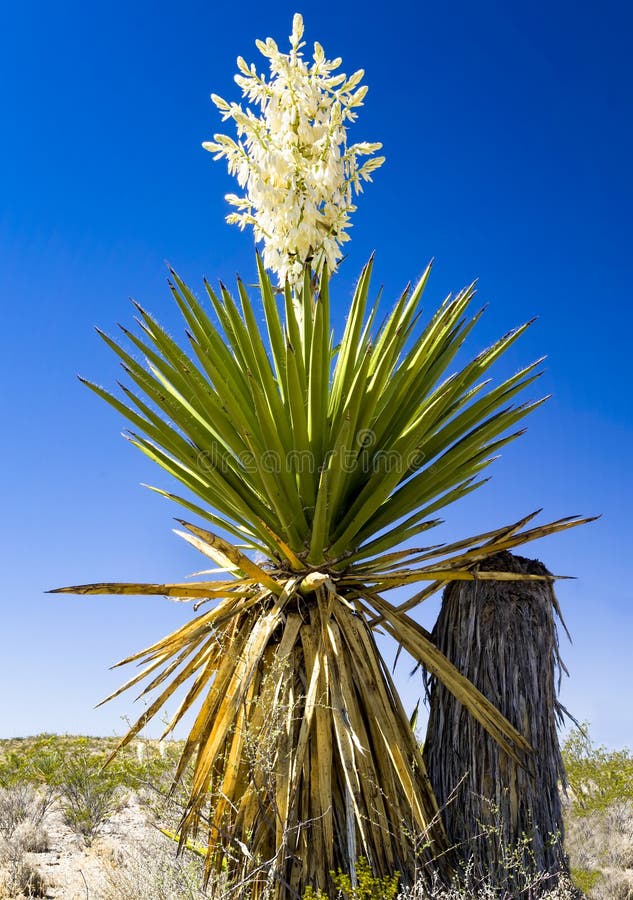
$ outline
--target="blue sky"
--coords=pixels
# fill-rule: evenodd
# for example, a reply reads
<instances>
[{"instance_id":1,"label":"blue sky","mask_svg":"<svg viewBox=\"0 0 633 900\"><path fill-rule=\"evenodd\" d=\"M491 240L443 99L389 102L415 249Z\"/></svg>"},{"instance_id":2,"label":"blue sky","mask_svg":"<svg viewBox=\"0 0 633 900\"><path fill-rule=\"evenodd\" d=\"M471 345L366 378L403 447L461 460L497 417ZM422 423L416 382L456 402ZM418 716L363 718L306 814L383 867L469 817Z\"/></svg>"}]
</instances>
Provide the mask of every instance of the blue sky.
<instances>
[{"instance_id":1,"label":"blue sky","mask_svg":"<svg viewBox=\"0 0 633 900\"><path fill-rule=\"evenodd\" d=\"M221 127L209 92L236 99L235 56L258 59L253 40L271 35L285 47L294 11L304 13L307 41L320 40L329 56L342 55L347 73L364 66L370 92L351 138L383 141L387 162L359 202L348 256L333 286L342 319L355 278L372 249L377 251L376 278L391 298L435 256L428 307L477 276L481 300L490 306L470 344L473 353L516 324L537 315L539 319L505 361L506 371L548 354L541 390L554 398L533 416L527 435L504 452L487 487L447 514L446 537L485 530L543 506L548 520L572 513L603 514L600 522L527 548L556 573L578 576L557 589L574 644L561 644L572 677L563 681L563 700L577 718L590 721L595 739L613 745L633 744L633 653L633 590L629 570L633 424L630 368L633 180L632 76L628 38L633 22L630 4L607 0L598 7L584 2L385 4L373 11L358 5L167 2L48 3L25 0L4 9L0 48L3 136L0 146L0 269L3 439L1 443L3 588L0 737L50 730L103 734L120 731L133 709L128 696L96 712L91 708L122 679L107 666L177 626L190 612L161 598L81 598L44 595L48 587L99 580L176 580L200 567L194 553L170 533L175 508L139 487L140 481L169 486L168 480L119 436L124 423L76 381L77 372L110 386L119 375L116 360L93 333L94 324L109 330L132 320L131 296L143 303L175 334L183 334L165 284L166 259L192 284L253 274L252 238L224 224L229 176L199 145ZM420 691L403 667L398 680L410 704ZM430 627L438 609L432 602L419 615Z\"/></svg>"}]
</instances>

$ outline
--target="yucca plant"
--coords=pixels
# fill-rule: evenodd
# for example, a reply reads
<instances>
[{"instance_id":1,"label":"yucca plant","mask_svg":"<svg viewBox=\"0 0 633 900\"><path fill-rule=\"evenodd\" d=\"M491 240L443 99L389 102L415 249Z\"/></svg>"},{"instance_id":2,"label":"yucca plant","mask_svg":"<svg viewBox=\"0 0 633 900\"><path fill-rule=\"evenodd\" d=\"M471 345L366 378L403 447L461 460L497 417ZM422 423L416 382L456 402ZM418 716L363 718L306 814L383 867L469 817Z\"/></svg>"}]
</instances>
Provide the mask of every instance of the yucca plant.
<instances>
[{"instance_id":1,"label":"yucca plant","mask_svg":"<svg viewBox=\"0 0 633 900\"><path fill-rule=\"evenodd\" d=\"M235 298L223 285L200 301L172 271L171 290L186 324L187 352L140 306L138 335L123 328L130 349L102 333L135 387L122 386L122 398L85 382L131 422L130 441L184 486L184 496L153 488L182 506L206 526L181 520L178 534L215 564L216 579L170 584L94 584L61 589L77 593L157 594L194 601L195 618L169 636L123 662L138 662L143 669L116 693L144 681L152 702L120 743L124 746L182 688L185 696L165 733L172 731L187 711L198 709L175 778L193 764L193 787L179 830L183 845L204 823L208 833L207 875L224 870L238 887L248 881L253 895L300 896L307 885L332 892L331 871L350 872L361 854L378 877L400 872L408 882L422 863L448 864L448 844L416 739L373 635L382 628L455 696L508 755L522 762L530 749L525 739L440 651L407 612L449 581L538 577L478 570L479 563L496 553L580 523L577 517L528 528L531 518L447 545L419 546L442 509L485 483L482 473L501 447L522 433L516 427L542 400L516 405L515 398L538 378L538 361L493 387L483 376L528 326L516 328L448 377L454 359L482 313L471 311L473 285L446 300L424 325L420 305L430 266L412 289L407 288L378 328L378 302L369 301L372 260L359 277L341 340L334 340L330 311L330 268L338 262L335 228L344 229L352 191L373 168L357 169L353 149L334 154L347 187L310 217L303 197L294 243L287 233L288 253L276 269L284 284L278 290L258 256L258 307L241 281ZM338 82L317 44L312 69L306 69L299 52L302 25L295 16L291 55L282 57L271 40L260 46L283 74L279 96L242 62L270 117L279 116L279 103L301 104L319 78L324 102L303 126L299 114L285 117L297 163L330 171L323 143L315 164L308 132L337 141L344 115L360 104L357 76ZM216 98L219 107L252 134L242 146L217 137L211 149L224 156L248 186L257 159L257 189L298 190L295 170L279 168L266 182L251 142L264 142L265 125ZM265 233L259 194L231 200ZM410 599L395 607L384 592L410 585ZM303 92L285 90L292 78L302 79ZM356 145L355 154L372 152L378 145ZM259 303L265 319L265 333L258 330Z\"/></svg>"},{"instance_id":2,"label":"yucca plant","mask_svg":"<svg viewBox=\"0 0 633 900\"><path fill-rule=\"evenodd\" d=\"M392 588L427 583L403 605L408 609L449 581L506 578L508 574L477 570L487 556L578 523L577 517L524 531L528 520L447 546L400 548L438 524L437 512L484 483L480 475L501 446L522 432L513 429L540 401L516 406L511 400L538 377L534 363L492 389L481 377L527 327L516 328L448 379L444 374L481 313L469 316L473 287L448 300L416 335L420 303L429 268L412 291L405 291L380 329L372 329L378 304L368 305L371 261L360 276L341 343L334 350L329 311L329 278L324 270L317 291L308 272L300 289L284 291L282 316L272 283L259 261L259 287L268 333L266 341L256 328L256 315L244 285L238 283L239 306L223 286L218 296L207 284L209 311L173 272L172 292L185 320L193 354L186 354L145 310L138 308L143 337L124 332L148 362L144 367L116 341L103 334L140 392L124 387L127 404L94 384L88 385L132 422L131 442L186 486L187 498L160 491L206 521L214 531L183 521L179 534L222 569L225 579L175 584L96 584L62 589L79 593L158 594L216 604L170 636L128 660L147 664L125 687L146 679L158 695L122 741L127 744L186 681L191 686L166 732L200 699L200 709L184 750L178 775L195 755L194 789L182 823L182 838L195 831L209 793L219 792L209 829L209 868L220 866L232 846L240 873L274 860L275 875L294 890L308 883L326 888L329 870L349 867L361 851L379 874L412 871L412 834L425 834L433 857L446 850L435 803L410 725L371 632L377 622L453 693L502 747L515 757L528 749L525 740L435 647L426 631L382 594ZM269 781L248 762L247 741L262 741L275 766Z\"/></svg>"}]
</instances>

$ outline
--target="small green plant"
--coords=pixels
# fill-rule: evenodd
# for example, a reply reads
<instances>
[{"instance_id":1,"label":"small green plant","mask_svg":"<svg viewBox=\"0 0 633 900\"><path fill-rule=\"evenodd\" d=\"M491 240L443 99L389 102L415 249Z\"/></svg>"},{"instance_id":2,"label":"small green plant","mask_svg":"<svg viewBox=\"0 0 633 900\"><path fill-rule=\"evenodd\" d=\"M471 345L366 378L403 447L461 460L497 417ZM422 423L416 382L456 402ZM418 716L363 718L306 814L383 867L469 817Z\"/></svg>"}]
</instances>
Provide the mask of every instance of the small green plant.
<instances>
[{"instance_id":1,"label":"small green plant","mask_svg":"<svg viewBox=\"0 0 633 900\"><path fill-rule=\"evenodd\" d=\"M305 889L303 895L302 900L328 900L327 894L323 891L319 889L315 891L312 886L308 885Z\"/></svg>"},{"instance_id":2,"label":"small green plant","mask_svg":"<svg viewBox=\"0 0 633 900\"><path fill-rule=\"evenodd\" d=\"M339 869L337 873L331 872L332 880L338 896L348 900L394 900L398 893L398 887L400 879L400 873L396 872L391 876L378 877L373 875L371 868L366 858L361 855L356 862L356 882L355 886L350 875L344 873ZM303 894L303 900L328 900L328 894L321 890L316 890L311 886L307 886Z\"/></svg>"},{"instance_id":3,"label":"small green plant","mask_svg":"<svg viewBox=\"0 0 633 900\"><path fill-rule=\"evenodd\" d=\"M340 871L333 878L334 886L346 900L394 900L398 892L398 886L400 878L400 873L396 872L391 876L378 877L373 875L371 868L366 858L361 855L356 864L356 885L353 886L351 876Z\"/></svg>"},{"instance_id":4,"label":"small green plant","mask_svg":"<svg viewBox=\"0 0 633 900\"><path fill-rule=\"evenodd\" d=\"M592 890L592 889L601 878L601 874L600 870L586 869L581 869L571 868L571 877L575 886L585 894Z\"/></svg>"}]
</instances>

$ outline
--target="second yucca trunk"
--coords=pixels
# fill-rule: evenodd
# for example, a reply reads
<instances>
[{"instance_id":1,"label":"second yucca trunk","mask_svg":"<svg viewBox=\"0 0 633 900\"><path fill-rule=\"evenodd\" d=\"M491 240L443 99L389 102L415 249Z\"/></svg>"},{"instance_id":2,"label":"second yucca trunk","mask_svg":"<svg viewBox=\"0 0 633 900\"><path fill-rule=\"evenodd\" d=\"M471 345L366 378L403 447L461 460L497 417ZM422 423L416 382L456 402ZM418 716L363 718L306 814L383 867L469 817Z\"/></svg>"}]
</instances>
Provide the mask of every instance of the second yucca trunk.
<instances>
[{"instance_id":1,"label":"second yucca trunk","mask_svg":"<svg viewBox=\"0 0 633 900\"><path fill-rule=\"evenodd\" d=\"M534 748L527 767L521 767L488 738L484 730L440 683L432 682L425 757L436 796L441 807L450 843L459 846L465 861L470 861L472 878L489 875L497 886L516 893L537 873L549 873L553 878L541 882L544 891L567 866L562 844L563 825L559 786L565 775L556 731L563 712L557 697L556 674L561 665L554 614L559 609L550 581L477 581L466 584L455 582L445 589L441 611L433 633L439 649L489 698ZM550 574L540 562L503 552L481 564L481 571L495 570L542 577Z\"/></svg>"}]
</instances>

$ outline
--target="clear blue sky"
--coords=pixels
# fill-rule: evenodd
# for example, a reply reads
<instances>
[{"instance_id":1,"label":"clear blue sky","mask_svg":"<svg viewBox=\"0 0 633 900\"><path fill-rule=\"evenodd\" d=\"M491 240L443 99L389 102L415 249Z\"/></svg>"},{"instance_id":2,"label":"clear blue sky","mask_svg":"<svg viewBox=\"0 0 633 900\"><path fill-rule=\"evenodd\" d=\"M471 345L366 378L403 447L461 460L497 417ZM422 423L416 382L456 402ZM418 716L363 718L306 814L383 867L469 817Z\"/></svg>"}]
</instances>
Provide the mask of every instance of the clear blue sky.
<instances>
[{"instance_id":1,"label":"clear blue sky","mask_svg":"<svg viewBox=\"0 0 633 900\"><path fill-rule=\"evenodd\" d=\"M132 713L131 696L95 712L91 707L122 679L107 665L160 636L190 614L161 598L80 598L44 595L46 588L97 580L176 580L200 567L198 558L170 532L175 508L138 486L143 481L169 486L168 479L118 436L124 423L75 380L77 372L111 386L119 375L116 361L93 333L133 319L128 297L136 297L175 333L182 333L165 284L166 258L197 288L205 274L212 281L253 274L252 238L226 225L224 194L234 186L223 168L199 147L220 125L209 92L238 99L232 80L237 54L256 60L255 39L272 35L285 47L293 12L303 12L308 41L319 40L330 56L342 55L346 72L364 66L370 90L353 139L383 140L387 162L359 203L348 258L334 286L342 317L355 277L372 249L377 249L376 277L391 298L435 256L430 303L479 276L480 298L491 306L469 346L475 352L513 325L538 314L538 321L512 353L505 367L514 369L545 353L549 358L541 389L555 397L532 418L527 436L507 449L483 492L450 510L446 535L457 535L509 522L542 505L548 519L575 513L604 514L600 522L529 548L556 573L577 575L557 591L575 643L562 648L572 676L564 682L563 699L577 717L591 722L595 738L612 745L633 744L633 588L630 574L633 436L631 379L633 154L631 36L633 16L629 2L479 2L362 4L161 2L22 2L4 5L0 50L3 135L0 144L0 287L2 326L2 619L0 737L47 730L110 733L123 727L120 717ZM420 689L403 668L399 681L411 703ZM430 626L437 603L419 613Z\"/></svg>"}]
</instances>

